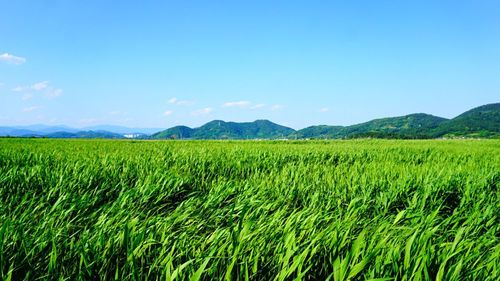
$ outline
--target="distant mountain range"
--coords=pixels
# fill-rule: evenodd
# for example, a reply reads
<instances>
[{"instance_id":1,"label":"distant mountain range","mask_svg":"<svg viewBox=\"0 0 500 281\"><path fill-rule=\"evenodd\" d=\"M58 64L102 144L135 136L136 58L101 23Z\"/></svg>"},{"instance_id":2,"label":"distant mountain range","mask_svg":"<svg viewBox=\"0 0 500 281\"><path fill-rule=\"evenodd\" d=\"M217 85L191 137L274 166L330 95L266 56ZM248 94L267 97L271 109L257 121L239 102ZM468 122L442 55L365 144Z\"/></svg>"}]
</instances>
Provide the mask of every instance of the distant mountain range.
<instances>
[{"instance_id":1,"label":"distant mountain range","mask_svg":"<svg viewBox=\"0 0 500 281\"><path fill-rule=\"evenodd\" d=\"M249 123L226 122L219 120L212 121L198 128L191 128L184 126L178 126L157 133L150 136L151 139L336 139L369 137L378 138L390 138L415 139L449 137L481 137L485 138L500 137L500 103L496 103L478 107L468 111L452 119L448 119L423 113L411 114L406 116L377 119L363 123L350 126L332 126L322 125L305 128L297 131L271 122L267 120L259 120Z\"/></svg>"},{"instance_id":2,"label":"distant mountain range","mask_svg":"<svg viewBox=\"0 0 500 281\"><path fill-rule=\"evenodd\" d=\"M130 128L122 126L102 125L87 127L78 129L62 125L52 126L37 124L36 125L22 126L3 126L5 127L0 126L0 136L25 137L37 137L60 138L144 138L161 130L158 128Z\"/></svg>"},{"instance_id":3,"label":"distant mountain range","mask_svg":"<svg viewBox=\"0 0 500 281\"><path fill-rule=\"evenodd\" d=\"M148 129L130 128L118 126L98 126L76 129L65 126L55 126L37 125L18 127L0 127L0 136L28 137L67 138L106 138L113 139L128 138L151 139L330 139L363 138L369 137L374 138L423 139L427 138L460 137L500 138L500 103L494 103L472 109L452 119L448 119L422 113L412 114L404 116L376 119L363 123L350 126L331 126L325 125L313 126L298 130L279 125L267 120L240 123L215 120L197 128L192 128L184 126L177 126L161 131L157 129Z\"/></svg>"},{"instance_id":4,"label":"distant mountain range","mask_svg":"<svg viewBox=\"0 0 500 281\"><path fill-rule=\"evenodd\" d=\"M287 138L296 131L293 129L279 125L267 120L259 120L252 122L239 123L233 122L225 122L221 120L214 120L198 128L193 129L185 126L177 126L155 134L150 137L153 139L270 139Z\"/></svg>"}]
</instances>

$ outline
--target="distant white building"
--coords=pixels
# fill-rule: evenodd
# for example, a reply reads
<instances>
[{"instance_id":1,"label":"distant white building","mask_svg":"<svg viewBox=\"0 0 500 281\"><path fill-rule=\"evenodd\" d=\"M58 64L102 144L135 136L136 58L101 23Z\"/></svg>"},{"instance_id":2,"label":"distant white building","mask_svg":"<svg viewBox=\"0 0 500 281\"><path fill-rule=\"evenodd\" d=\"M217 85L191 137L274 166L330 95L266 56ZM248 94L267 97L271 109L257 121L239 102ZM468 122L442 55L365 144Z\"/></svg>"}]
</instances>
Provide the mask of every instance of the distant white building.
<instances>
[{"instance_id":1,"label":"distant white building","mask_svg":"<svg viewBox=\"0 0 500 281\"><path fill-rule=\"evenodd\" d=\"M137 138L142 136L142 134L125 134L123 135L125 138L132 139Z\"/></svg>"}]
</instances>

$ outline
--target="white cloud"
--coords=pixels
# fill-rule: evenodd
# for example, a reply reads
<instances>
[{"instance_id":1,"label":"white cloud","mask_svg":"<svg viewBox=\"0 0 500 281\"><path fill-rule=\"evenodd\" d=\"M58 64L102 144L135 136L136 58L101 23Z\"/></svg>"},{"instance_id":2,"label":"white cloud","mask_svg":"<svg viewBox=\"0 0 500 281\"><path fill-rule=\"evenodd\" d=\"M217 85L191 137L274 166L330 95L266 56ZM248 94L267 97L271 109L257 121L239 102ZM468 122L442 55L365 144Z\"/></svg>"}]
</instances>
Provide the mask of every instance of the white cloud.
<instances>
[{"instance_id":1,"label":"white cloud","mask_svg":"<svg viewBox=\"0 0 500 281\"><path fill-rule=\"evenodd\" d=\"M180 100L182 101L178 101L177 104L178 105L184 106L188 106L194 104L194 102L192 101L184 100Z\"/></svg>"},{"instance_id":2,"label":"white cloud","mask_svg":"<svg viewBox=\"0 0 500 281\"><path fill-rule=\"evenodd\" d=\"M325 107L320 109L319 110L320 113L325 113L329 111L329 108Z\"/></svg>"},{"instance_id":3,"label":"white cloud","mask_svg":"<svg viewBox=\"0 0 500 281\"><path fill-rule=\"evenodd\" d=\"M272 108L269 108L273 111L275 111L283 109L287 106L279 104L278 104L276 104L270 107Z\"/></svg>"},{"instance_id":4,"label":"white cloud","mask_svg":"<svg viewBox=\"0 0 500 281\"><path fill-rule=\"evenodd\" d=\"M45 96L49 99L51 99L62 96L63 92L63 90L61 89L49 88L45 94Z\"/></svg>"},{"instance_id":5,"label":"white cloud","mask_svg":"<svg viewBox=\"0 0 500 281\"><path fill-rule=\"evenodd\" d=\"M24 94L22 97L22 100L25 101L29 100L33 98L33 94L27 93L28 94Z\"/></svg>"},{"instance_id":6,"label":"white cloud","mask_svg":"<svg viewBox=\"0 0 500 281\"><path fill-rule=\"evenodd\" d=\"M36 83L31 86L31 90L32 89L36 91L40 91L47 88L49 84L49 82L48 81L44 81L42 82Z\"/></svg>"},{"instance_id":7,"label":"white cloud","mask_svg":"<svg viewBox=\"0 0 500 281\"><path fill-rule=\"evenodd\" d=\"M31 112L36 110L40 108L40 106L30 106L32 107L27 107L23 109L23 112Z\"/></svg>"},{"instance_id":8,"label":"white cloud","mask_svg":"<svg viewBox=\"0 0 500 281\"><path fill-rule=\"evenodd\" d=\"M0 55L0 61L3 62L11 64L19 65L25 63L26 61L26 59L22 57L15 56L7 53L3 53L5 54Z\"/></svg>"},{"instance_id":9,"label":"white cloud","mask_svg":"<svg viewBox=\"0 0 500 281\"><path fill-rule=\"evenodd\" d=\"M53 99L62 96L63 92L63 90L59 88L51 87L48 81L42 81L29 86L18 86L12 89L13 92L27 92L29 93L24 95L22 99L27 100L33 97L34 96L28 92L41 92L42 92L47 99Z\"/></svg>"},{"instance_id":10,"label":"white cloud","mask_svg":"<svg viewBox=\"0 0 500 281\"><path fill-rule=\"evenodd\" d=\"M192 115L196 116L205 115L211 114L213 112L213 108L209 107L208 107L195 111L192 112Z\"/></svg>"},{"instance_id":11,"label":"white cloud","mask_svg":"<svg viewBox=\"0 0 500 281\"><path fill-rule=\"evenodd\" d=\"M18 86L12 89L12 91L17 92L21 92L33 90L34 91L40 91L45 89L49 86L49 82L47 81L42 81L29 86Z\"/></svg>"},{"instance_id":12,"label":"white cloud","mask_svg":"<svg viewBox=\"0 0 500 281\"><path fill-rule=\"evenodd\" d=\"M167 111L166 111L162 114L165 116L171 116L174 112L169 110Z\"/></svg>"},{"instance_id":13,"label":"white cloud","mask_svg":"<svg viewBox=\"0 0 500 281\"><path fill-rule=\"evenodd\" d=\"M254 105L251 107L249 108L252 109L260 109L266 107L266 104L258 104Z\"/></svg>"},{"instance_id":14,"label":"white cloud","mask_svg":"<svg viewBox=\"0 0 500 281\"><path fill-rule=\"evenodd\" d=\"M226 102L221 106L227 108L232 107L236 108L249 109L253 110L262 109L267 107L271 110L277 110L285 108L285 106L283 105L277 104L272 106L268 106L268 105L263 103L253 104L252 102L248 101L234 101L230 102Z\"/></svg>"},{"instance_id":15,"label":"white cloud","mask_svg":"<svg viewBox=\"0 0 500 281\"><path fill-rule=\"evenodd\" d=\"M180 100L175 97L174 97L170 99L169 98L168 103L177 105L182 106L188 106L194 104L194 102L193 101L185 100Z\"/></svg>"},{"instance_id":16,"label":"white cloud","mask_svg":"<svg viewBox=\"0 0 500 281\"><path fill-rule=\"evenodd\" d=\"M26 88L21 86L18 86L14 88L13 87L12 91L17 92L21 92L26 90Z\"/></svg>"},{"instance_id":17,"label":"white cloud","mask_svg":"<svg viewBox=\"0 0 500 281\"><path fill-rule=\"evenodd\" d=\"M249 106L250 106L251 103L248 101L236 101L232 102L227 102L223 104L223 107L236 107L245 108Z\"/></svg>"}]
</instances>

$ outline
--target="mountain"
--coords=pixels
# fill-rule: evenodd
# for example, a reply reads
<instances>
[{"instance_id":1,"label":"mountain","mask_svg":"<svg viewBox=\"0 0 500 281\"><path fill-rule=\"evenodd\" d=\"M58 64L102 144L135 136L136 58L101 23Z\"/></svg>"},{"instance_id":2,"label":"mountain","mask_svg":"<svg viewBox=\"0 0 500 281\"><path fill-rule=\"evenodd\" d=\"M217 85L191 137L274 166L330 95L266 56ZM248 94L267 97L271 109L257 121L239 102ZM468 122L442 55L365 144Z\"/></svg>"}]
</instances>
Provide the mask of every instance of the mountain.
<instances>
[{"instance_id":1,"label":"mountain","mask_svg":"<svg viewBox=\"0 0 500 281\"><path fill-rule=\"evenodd\" d=\"M118 134L110 132L104 131L81 131L79 132L74 133L68 132L57 132L46 135L43 137L52 138L82 138L93 139L97 138L102 139L121 139L125 137L121 134Z\"/></svg>"},{"instance_id":2,"label":"mountain","mask_svg":"<svg viewBox=\"0 0 500 281\"><path fill-rule=\"evenodd\" d=\"M0 136L20 137L28 135L38 135L38 133L37 132L25 129L22 129L14 127L0 127Z\"/></svg>"},{"instance_id":3,"label":"mountain","mask_svg":"<svg viewBox=\"0 0 500 281\"><path fill-rule=\"evenodd\" d=\"M371 136L384 137L384 135L405 138L427 138L429 137L428 133L437 128L442 124L448 121L448 119L427 114L420 113L397 117L384 118L372 120L367 122L346 127L343 133L344 137L358 137Z\"/></svg>"},{"instance_id":4,"label":"mountain","mask_svg":"<svg viewBox=\"0 0 500 281\"><path fill-rule=\"evenodd\" d=\"M110 125L97 125L95 126L85 127L80 130L81 131L106 131L125 135L134 134L151 135L163 129L155 128L131 128L122 126Z\"/></svg>"},{"instance_id":5,"label":"mountain","mask_svg":"<svg viewBox=\"0 0 500 281\"><path fill-rule=\"evenodd\" d=\"M427 114L419 113L399 117L395 117L376 119L363 123L350 126L328 126L324 125L318 126L313 126L297 131L296 138L313 138L326 139L347 138L368 137L391 138L427 138L426 132L434 129L447 120L447 119Z\"/></svg>"},{"instance_id":6,"label":"mountain","mask_svg":"<svg viewBox=\"0 0 500 281\"><path fill-rule=\"evenodd\" d=\"M48 134L57 132L61 131L72 132L76 132L80 130L63 125L53 125L33 124L35 125L19 126L18 126L14 128L28 130L34 132L38 134Z\"/></svg>"},{"instance_id":7,"label":"mountain","mask_svg":"<svg viewBox=\"0 0 500 281\"><path fill-rule=\"evenodd\" d=\"M145 139L271 139L320 139L375 138L422 139L426 138L463 137L500 138L500 103L495 103L480 106L463 113L452 119L448 119L423 113L419 113L402 116L376 119L366 122L349 126L332 126L324 125L308 127L297 131L287 127L279 125L267 120L259 120L241 123L216 120L207 123L197 128L191 128L184 126L177 126L149 135L159 129L142 129L108 125L95 126L82 129L75 129L61 125L57 126L36 125L11 127L0 127L0 136L28 137L69 138L109 138L113 139L122 138Z\"/></svg>"},{"instance_id":8,"label":"mountain","mask_svg":"<svg viewBox=\"0 0 500 281\"><path fill-rule=\"evenodd\" d=\"M4 127L0 127L0 136L11 136L15 137L28 136L40 136L61 131L71 132L73 133L79 130L62 125L53 126L38 124L34 124L36 125L20 126Z\"/></svg>"},{"instance_id":9,"label":"mountain","mask_svg":"<svg viewBox=\"0 0 500 281\"><path fill-rule=\"evenodd\" d=\"M480 106L465 112L447 122L441 124L437 129L432 132L432 136L457 136L480 137L491 137L500 135L500 103L494 103Z\"/></svg>"},{"instance_id":10,"label":"mountain","mask_svg":"<svg viewBox=\"0 0 500 281\"><path fill-rule=\"evenodd\" d=\"M186 126L176 126L160 132L156 133L152 135L151 136L152 139L189 139L192 137L193 133L195 130Z\"/></svg>"},{"instance_id":11,"label":"mountain","mask_svg":"<svg viewBox=\"0 0 500 281\"><path fill-rule=\"evenodd\" d=\"M22 126L0 127L0 136L23 137L55 137L53 136L61 137L66 136L69 138L73 138L87 136L92 137L95 135L107 136L111 138L117 138L117 135L109 135L112 134L119 134L121 138L145 138L154 133L159 131L161 129L149 128L130 128L121 126L103 125L88 127L79 129L61 125L52 126L40 124L36 124L34 125ZM90 134L84 132L95 132Z\"/></svg>"},{"instance_id":12,"label":"mountain","mask_svg":"<svg viewBox=\"0 0 500 281\"><path fill-rule=\"evenodd\" d=\"M344 132L346 127L342 126L316 125L318 126L312 126L299 130L292 134L290 138L295 139L312 139L310 138L319 139L323 139L338 138Z\"/></svg>"},{"instance_id":13,"label":"mountain","mask_svg":"<svg viewBox=\"0 0 500 281\"><path fill-rule=\"evenodd\" d=\"M158 133L151 136L154 139L176 139L180 138L187 139L271 139L286 138L295 132L293 129L279 125L267 120L257 120L253 122L235 123L237 122L227 122L220 120L214 120L200 127L192 129L184 126L178 126Z\"/></svg>"}]
</instances>

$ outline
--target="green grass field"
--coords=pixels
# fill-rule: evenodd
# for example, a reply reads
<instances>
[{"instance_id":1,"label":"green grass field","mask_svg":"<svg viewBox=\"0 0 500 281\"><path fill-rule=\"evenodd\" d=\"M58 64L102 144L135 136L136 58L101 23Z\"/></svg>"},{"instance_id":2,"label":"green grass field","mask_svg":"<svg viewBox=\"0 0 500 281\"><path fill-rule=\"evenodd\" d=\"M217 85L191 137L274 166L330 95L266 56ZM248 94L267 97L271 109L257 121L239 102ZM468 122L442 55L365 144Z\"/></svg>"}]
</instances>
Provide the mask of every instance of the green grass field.
<instances>
[{"instance_id":1,"label":"green grass field","mask_svg":"<svg viewBox=\"0 0 500 281\"><path fill-rule=\"evenodd\" d=\"M6 280L81 280L96 279L121 280L416 280L500 280L500 140L403 141L363 140L314 142L139 141L0 139L0 278Z\"/></svg>"}]
</instances>

